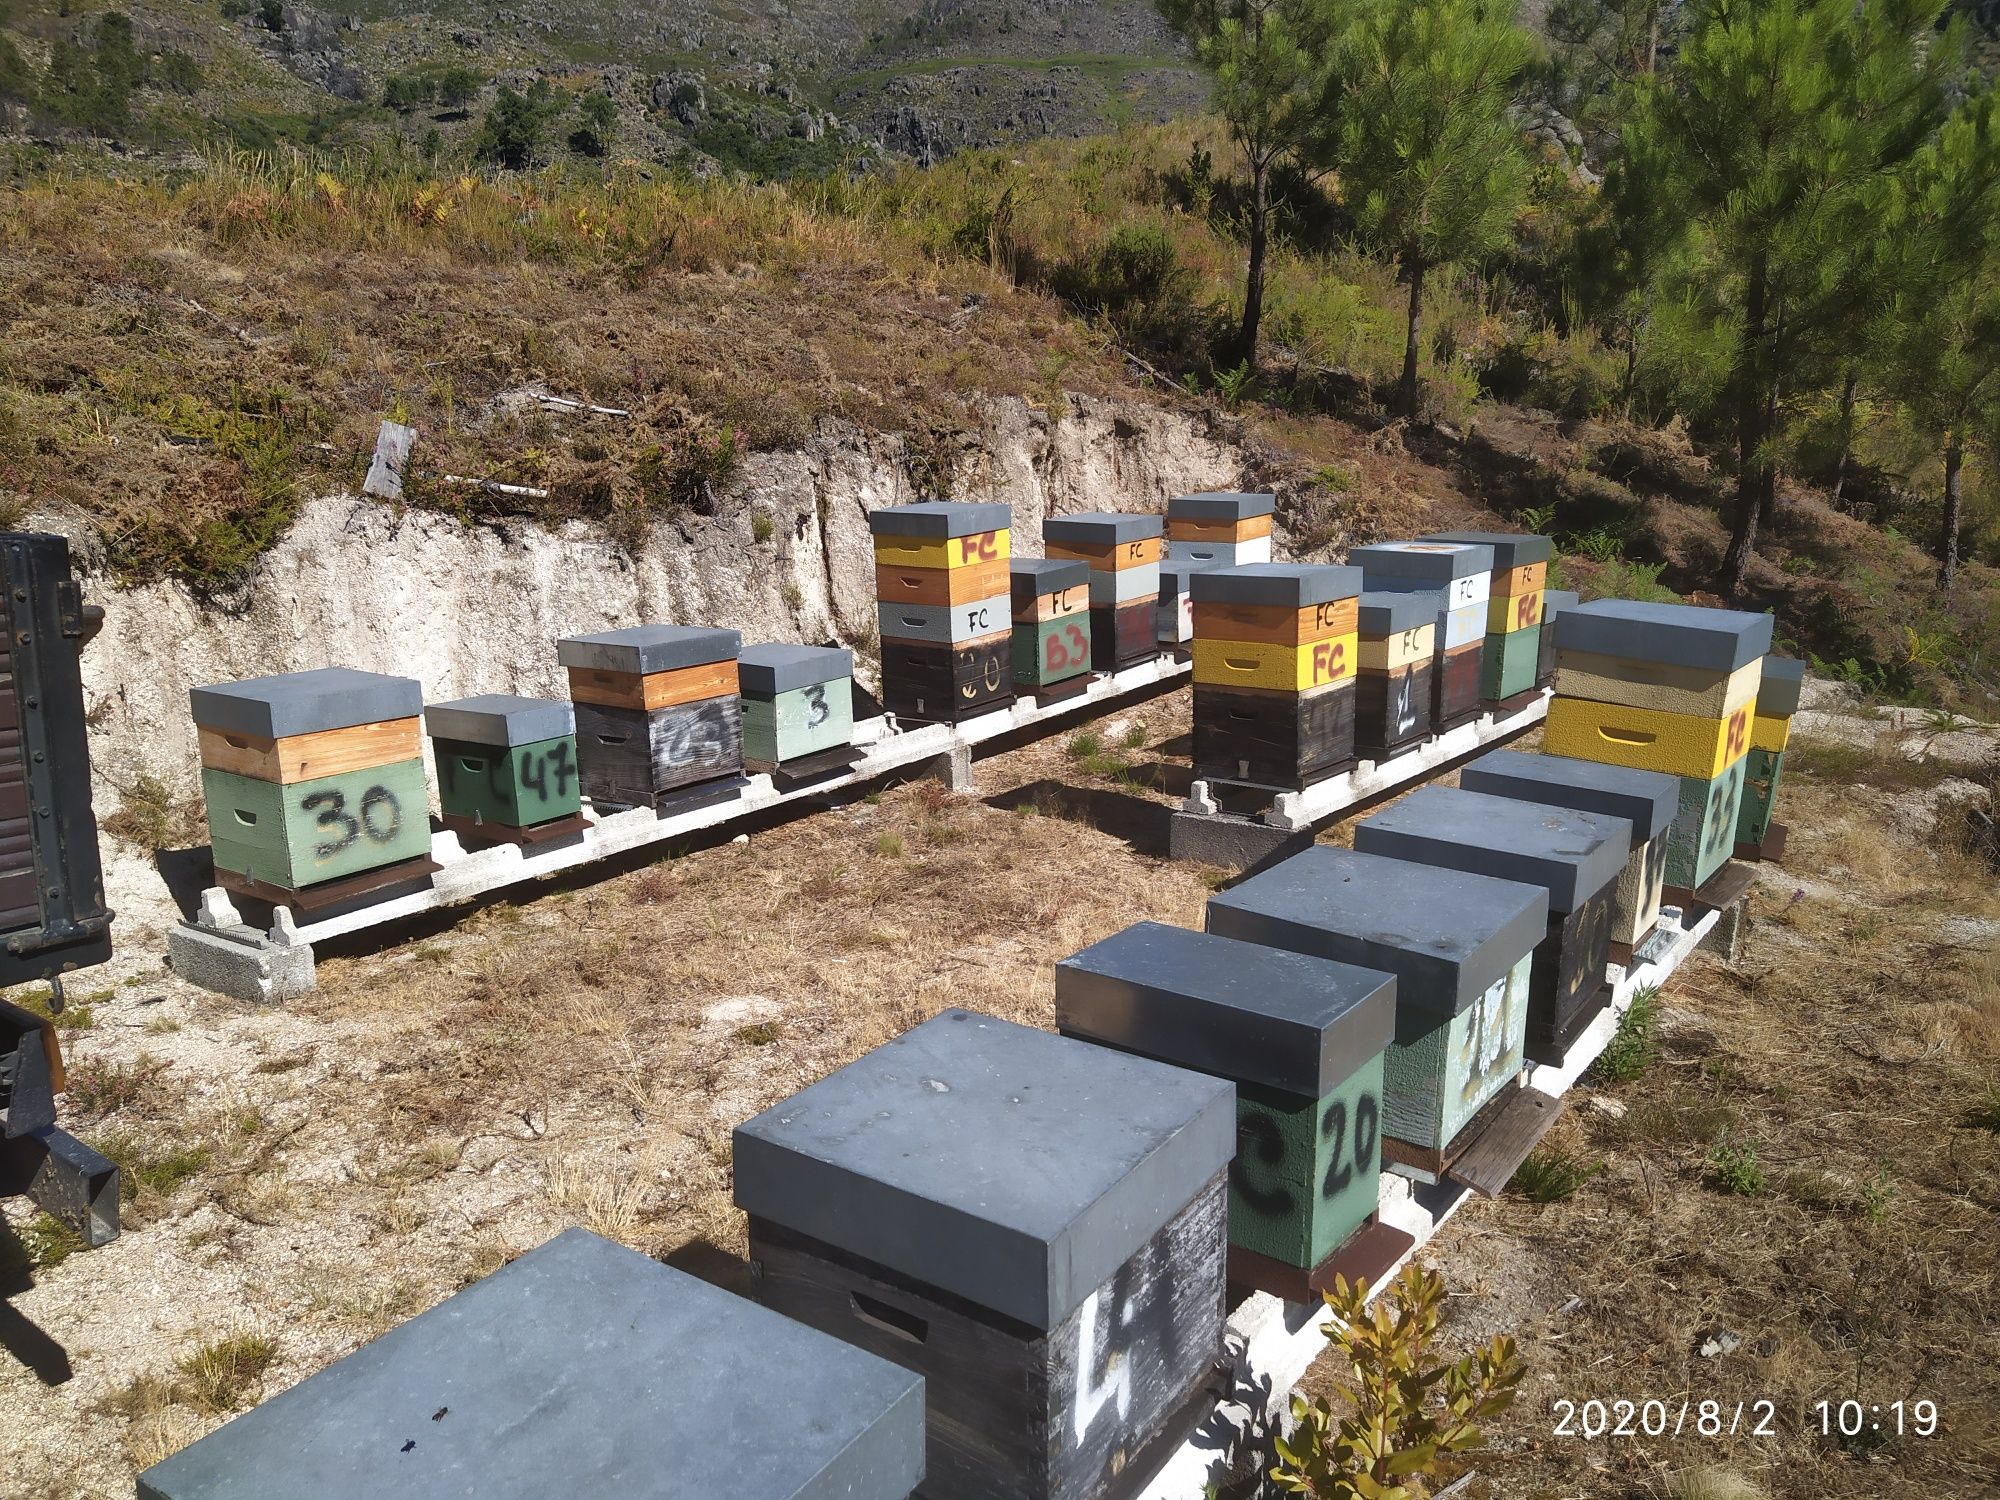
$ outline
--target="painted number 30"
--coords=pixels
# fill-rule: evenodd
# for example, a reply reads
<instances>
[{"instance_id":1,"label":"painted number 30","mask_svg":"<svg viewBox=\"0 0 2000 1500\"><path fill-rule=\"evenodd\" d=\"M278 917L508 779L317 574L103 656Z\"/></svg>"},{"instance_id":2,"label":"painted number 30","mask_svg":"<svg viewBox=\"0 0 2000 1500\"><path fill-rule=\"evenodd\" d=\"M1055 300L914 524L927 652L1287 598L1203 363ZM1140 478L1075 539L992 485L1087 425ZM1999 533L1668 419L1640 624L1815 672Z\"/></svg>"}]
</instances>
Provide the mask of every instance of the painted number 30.
<instances>
[{"instance_id":1,"label":"painted number 30","mask_svg":"<svg viewBox=\"0 0 2000 1500\"><path fill-rule=\"evenodd\" d=\"M361 797L358 817L349 812L346 794L336 789L321 790L302 798L301 810L318 813L315 826L323 833L337 833L338 837L324 838L315 848L316 858L326 860L346 850L364 835L373 843L388 844L399 835L402 820L399 801L385 786L373 785Z\"/></svg>"}]
</instances>

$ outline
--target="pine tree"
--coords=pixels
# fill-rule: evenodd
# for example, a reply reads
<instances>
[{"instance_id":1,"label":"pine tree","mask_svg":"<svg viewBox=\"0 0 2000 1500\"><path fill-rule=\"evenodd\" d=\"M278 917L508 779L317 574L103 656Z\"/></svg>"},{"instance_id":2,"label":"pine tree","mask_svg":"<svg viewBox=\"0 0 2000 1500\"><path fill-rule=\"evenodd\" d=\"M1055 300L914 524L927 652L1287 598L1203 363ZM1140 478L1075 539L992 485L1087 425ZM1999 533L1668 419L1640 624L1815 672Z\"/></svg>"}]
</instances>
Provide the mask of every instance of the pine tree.
<instances>
[{"instance_id":1,"label":"pine tree","mask_svg":"<svg viewBox=\"0 0 2000 1500\"><path fill-rule=\"evenodd\" d=\"M1214 102L1244 156L1250 179L1248 268L1238 346L1241 358L1254 369L1262 311L1269 238L1271 176L1278 164L1298 153L1322 123L1317 100L1327 49L1337 21L1337 0L1156 0L1163 18L1188 42L1197 62L1213 75Z\"/></svg>"},{"instance_id":2,"label":"pine tree","mask_svg":"<svg viewBox=\"0 0 2000 1500\"><path fill-rule=\"evenodd\" d=\"M1381 0L1365 9L1335 44L1326 93L1326 109L1339 123L1332 150L1345 198L1363 232L1396 256L1408 285L1406 346L1397 404L1405 416L1416 413L1424 281L1430 270L1483 256L1506 240L1527 184L1527 163L1519 129L1509 114L1517 86L1532 55L1532 41L1513 21L1511 6L1502 0Z\"/></svg>"}]
</instances>

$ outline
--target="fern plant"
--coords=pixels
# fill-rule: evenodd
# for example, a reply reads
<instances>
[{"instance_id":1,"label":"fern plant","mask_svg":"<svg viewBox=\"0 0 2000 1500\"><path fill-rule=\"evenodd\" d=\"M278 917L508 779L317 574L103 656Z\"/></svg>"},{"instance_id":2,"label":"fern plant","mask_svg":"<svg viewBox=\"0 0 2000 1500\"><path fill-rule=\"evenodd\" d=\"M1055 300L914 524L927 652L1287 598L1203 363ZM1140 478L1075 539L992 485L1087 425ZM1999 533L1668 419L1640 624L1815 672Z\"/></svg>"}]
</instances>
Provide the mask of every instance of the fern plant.
<instances>
[{"instance_id":1,"label":"fern plant","mask_svg":"<svg viewBox=\"0 0 2000 1500\"><path fill-rule=\"evenodd\" d=\"M1324 1398L1293 1397L1291 1410L1295 1425L1292 1435L1275 1443L1280 1461L1269 1476L1284 1491L1318 1500L1418 1500L1429 1491L1425 1482L1445 1456L1479 1447L1484 1439L1478 1424L1508 1409L1526 1370L1511 1338L1500 1336L1451 1363L1436 1363L1432 1352L1446 1292L1441 1275L1413 1265L1406 1267L1385 1297L1370 1305L1365 1281L1350 1283L1341 1276L1324 1295L1334 1317L1326 1336L1347 1363L1351 1383L1344 1391L1354 1411L1340 1416Z\"/></svg>"}]
</instances>

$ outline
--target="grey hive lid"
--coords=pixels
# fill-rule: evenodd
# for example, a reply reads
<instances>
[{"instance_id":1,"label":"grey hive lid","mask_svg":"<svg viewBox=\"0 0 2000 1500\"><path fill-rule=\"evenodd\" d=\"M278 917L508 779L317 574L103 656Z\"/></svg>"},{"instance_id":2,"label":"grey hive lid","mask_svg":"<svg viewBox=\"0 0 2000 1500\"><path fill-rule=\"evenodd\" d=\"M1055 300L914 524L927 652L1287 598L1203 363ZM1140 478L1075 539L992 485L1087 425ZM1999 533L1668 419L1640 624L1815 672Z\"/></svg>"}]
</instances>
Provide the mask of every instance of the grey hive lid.
<instances>
[{"instance_id":1,"label":"grey hive lid","mask_svg":"<svg viewBox=\"0 0 2000 1500\"><path fill-rule=\"evenodd\" d=\"M1625 819L1633 825L1635 842L1659 838L1677 816L1681 782L1677 776L1584 760L1504 749L1493 751L1464 766L1459 777L1464 790L1598 813Z\"/></svg>"},{"instance_id":2,"label":"grey hive lid","mask_svg":"<svg viewBox=\"0 0 2000 1500\"><path fill-rule=\"evenodd\" d=\"M744 1210L1046 1331L1056 1326L1223 1170L1235 1151L1234 1088L1227 1082L963 1010L950 1009L739 1126L734 1133L735 1202Z\"/></svg>"},{"instance_id":3,"label":"grey hive lid","mask_svg":"<svg viewBox=\"0 0 2000 1500\"><path fill-rule=\"evenodd\" d=\"M343 668L323 668L190 689L191 713L197 725L225 732L273 739L419 716L423 709L421 684L414 679Z\"/></svg>"},{"instance_id":4,"label":"grey hive lid","mask_svg":"<svg viewBox=\"0 0 2000 1500\"><path fill-rule=\"evenodd\" d=\"M1581 603L1579 594L1574 591L1544 589L1543 594L1543 608L1544 624L1548 622L1551 617L1567 609L1576 607Z\"/></svg>"},{"instance_id":5,"label":"grey hive lid","mask_svg":"<svg viewBox=\"0 0 2000 1500\"><path fill-rule=\"evenodd\" d=\"M1159 565L1160 592L1163 596L1176 597L1188 591L1190 578L1197 573L1214 570L1220 565L1217 559L1211 558L1183 559L1167 559Z\"/></svg>"},{"instance_id":6,"label":"grey hive lid","mask_svg":"<svg viewBox=\"0 0 2000 1500\"><path fill-rule=\"evenodd\" d=\"M904 506L873 509L868 514L870 530L873 535L937 539L973 535L1011 528L1011 506L999 503L929 501Z\"/></svg>"},{"instance_id":7,"label":"grey hive lid","mask_svg":"<svg viewBox=\"0 0 2000 1500\"><path fill-rule=\"evenodd\" d=\"M1540 885L1548 890L1551 913L1571 913L1616 880L1629 856L1633 824L1624 818L1430 785L1361 821L1353 830L1357 850Z\"/></svg>"},{"instance_id":8,"label":"grey hive lid","mask_svg":"<svg viewBox=\"0 0 2000 1500\"><path fill-rule=\"evenodd\" d=\"M1163 536L1163 518L1157 514L1094 512L1046 518L1043 527L1044 540L1090 544L1122 543Z\"/></svg>"},{"instance_id":9,"label":"grey hive lid","mask_svg":"<svg viewBox=\"0 0 2000 1500\"><path fill-rule=\"evenodd\" d=\"M1624 657L1635 660L1729 673L1767 654L1771 645L1772 621L1771 615L1679 604L1661 604L1618 599L1601 599L1562 611L1555 626L1556 649Z\"/></svg>"},{"instance_id":10,"label":"grey hive lid","mask_svg":"<svg viewBox=\"0 0 2000 1500\"><path fill-rule=\"evenodd\" d=\"M1464 1011L1514 968L1546 936L1549 908L1546 888L1325 846L1314 846L1209 898L1206 925L1210 932L1382 970L1397 975L1399 1009L1453 1015Z\"/></svg>"},{"instance_id":11,"label":"grey hive lid","mask_svg":"<svg viewBox=\"0 0 2000 1500\"><path fill-rule=\"evenodd\" d=\"M413 1500L476 1495L485 1500L538 1500L614 1494L634 1500L903 1500L923 1476L925 1447L923 1381L910 1371L578 1228L573 1228L139 1475L138 1500ZM770 1405L772 1372L783 1373L785 1421L773 1424Z\"/></svg>"},{"instance_id":12,"label":"grey hive lid","mask_svg":"<svg viewBox=\"0 0 2000 1500\"><path fill-rule=\"evenodd\" d=\"M1764 658L1756 704L1756 713L1760 716L1785 718L1794 715L1799 708L1805 664L1797 659L1772 655Z\"/></svg>"},{"instance_id":13,"label":"grey hive lid","mask_svg":"<svg viewBox=\"0 0 2000 1500\"><path fill-rule=\"evenodd\" d=\"M841 648L783 644L763 644L744 649L738 658L740 687L745 692L769 696L809 686L851 678L853 659L851 651Z\"/></svg>"},{"instance_id":14,"label":"grey hive lid","mask_svg":"<svg viewBox=\"0 0 2000 1500\"><path fill-rule=\"evenodd\" d=\"M499 694L488 694L427 706L423 712L428 732L434 738L494 746L531 744L575 733L574 704L568 701L539 699Z\"/></svg>"},{"instance_id":15,"label":"grey hive lid","mask_svg":"<svg viewBox=\"0 0 2000 1500\"><path fill-rule=\"evenodd\" d=\"M1493 547L1480 543L1431 541L1370 544L1349 550L1347 564L1360 567L1368 577L1368 587L1376 587L1376 577L1447 581L1494 571Z\"/></svg>"},{"instance_id":16,"label":"grey hive lid","mask_svg":"<svg viewBox=\"0 0 2000 1500\"><path fill-rule=\"evenodd\" d=\"M1166 513L1170 518L1191 520L1208 523L1237 521L1273 514L1275 509L1275 495L1271 493L1251 492L1206 492L1175 497L1169 500Z\"/></svg>"},{"instance_id":17,"label":"grey hive lid","mask_svg":"<svg viewBox=\"0 0 2000 1500\"><path fill-rule=\"evenodd\" d=\"M1301 608L1359 596L1362 585L1361 570L1345 566L1267 563L1214 569L1196 574L1189 585L1194 602Z\"/></svg>"},{"instance_id":18,"label":"grey hive lid","mask_svg":"<svg viewBox=\"0 0 2000 1500\"><path fill-rule=\"evenodd\" d=\"M1394 1035L1396 980L1382 971L1153 922L1141 922L1095 944L1056 965L1055 998L1058 1025L1067 1033L1220 1077L1312 1098L1323 1097L1388 1046Z\"/></svg>"},{"instance_id":19,"label":"grey hive lid","mask_svg":"<svg viewBox=\"0 0 2000 1500\"><path fill-rule=\"evenodd\" d=\"M1365 636L1384 637L1422 626L1434 625L1439 615L1445 611L1448 600L1444 593L1424 591L1368 591L1359 595L1358 616L1358 632Z\"/></svg>"},{"instance_id":20,"label":"grey hive lid","mask_svg":"<svg viewBox=\"0 0 2000 1500\"><path fill-rule=\"evenodd\" d=\"M611 631L563 638L558 643L558 660L563 666L643 675L707 664L737 657L741 648L741 633L732 629L675 625L650 624Z\"/></svg>"},{"instance_id":21,"label":"grey hive lid","mask_svg":"<svg viewBox=\"0 0 2000 1500\"><path fill-rule=\"evenodd\" d=\"M1042 596L1088 586L1090 574L1089 563L1080 559L1013 559L1010 564L1012 599L1017 604L1023 604Z\"/></svg>"},{"instance_id":22,"label":"grey hive lid","mask_svg":"<svg viewBox=\"0 0 2000 1500\"><path fill-rule=\"evenodd\" d=\"M1487 546L1493 550L1495 571L1507 571L1552 559L1554 552L1553 540L1546 536L1522 533L1465 531L1431 534L1419 540L1430 542L1454 542Z\"/></svg>"}]
</instances>

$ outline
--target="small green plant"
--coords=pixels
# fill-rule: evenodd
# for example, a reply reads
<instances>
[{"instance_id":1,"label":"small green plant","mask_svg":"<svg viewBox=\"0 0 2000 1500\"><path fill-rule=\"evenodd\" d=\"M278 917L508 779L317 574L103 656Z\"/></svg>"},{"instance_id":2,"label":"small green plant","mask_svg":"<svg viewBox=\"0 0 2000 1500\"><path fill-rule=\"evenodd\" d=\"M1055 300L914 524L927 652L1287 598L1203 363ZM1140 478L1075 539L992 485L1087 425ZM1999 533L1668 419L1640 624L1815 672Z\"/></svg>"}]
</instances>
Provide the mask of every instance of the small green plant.
<instances>
[{"instance_id":1,"label":"small green plant","mask_svg":"<svg viewBox=\"0 0 2000 1500\"><path fill-rule=\"evenodd\" d=\"M1515 518L1521 530L1531 533L1545 533L1552 527L1557 511L1556 503L1525 507L1518 511Z\"/></svg>"},{"instance_id":2,"label":"small green plant","mask_svg":"<svg viewBox=\"0 0 2000 1500\"><path fill-rule=\"evenodd\" d=\"M1093 731L1079 731L1066 742L1065 751L1069 758L1080 763L1103 754L1104 744L1100 736Z\"/></svg>"},{"instance_id":3,"label":"small green plant","mask_svg":"<svg viewBox=\"0 0 2000 1500\"><path fill-rule=\"evenodd\" d=\"M756 544L761 545L769 542L775 531L775 524L770 514L761 508L752 511L752 530L753 540Z\"/></svg>"},{"instance_id":4,"label":"small green plant","mask_svg":"<svg viewBox=\"0 0 2000 1500\"><path fill-rule=\"evenodd\" d=\"M127 1065L89 1060L72 1063L67 1070L67 1093L70 1104L84 1114L105 1114L130 1105L144 1098L153 1088L168 1066L165 1062L142 1055L133 1065Z\"/></svg>"},{"instance_id":5,"label":"small green plant","mask_svg":"<svg viewBox=\"0 0 2000 1500\"><path fill-rule=\"evenodd\" d=\"M1584 1184L1603 1170L1603 1162L1589 1162L1574 1153L1552 1148L1538 1148L1529 1154L1515 1173L1510 1186L1532 1202L1547 1204L1567 1200Z\"/></svg>"},{"instance_id":6,"label":"small green plant","mask_svg":"<svg viewBox=\"0 0 2000 1500\"><path fill-rule=\"evenodd\" d=\"M1147 738L1147 730L1143 725L1135 724L1128 728L1121 740L1122 749L1135 750L1144 746Z\"/></svg>"},{"instance_id":7,"label":"small green plant","mask_svg":"<svg viewBox=\"0 0 2000 1500\"><path fill-rule=\"evenodd\" d=\"M1567 549L1600 564L1622 561L1627 539L1625 528L1614 524L1605 524L1584 533L1570 536Z\"/></svg>"},{"instance_id":8,"label":"small green plant","mask_svg":"<svg viewBox=\"0 0 2000 1500\"><path fill-rule=\"evenodd\" d=\"M777 1021L768 1020L748 1024L737 1029L733 1034L735 1040L746 1045L760 1047L769 1045L777 1041L782 1034L782 1024Z\"/></svg>"},{"instance_id":9,"label":"small green plant","mask_svg":"<svg viewBox=\"0 0 2000 1500\"><path fill-rule=\"evenodd\" d=\"M1215 375L1215 387L1227 408L1234 410L1253 396L1257 385L1256 378L1246 359L1232 369L1217 371Z\"/></svg>"},{"instance_id":10,"label":"small green plant","mask_svg":"<svg viewBox=\"0 0 2000 1500\"><path fill-rule=\"evenodd\" d=\"M1767 1185L1766 1176L1758 1162L1754 1142L1731 1143L1726 1134L1718 1139L1710 1154L1709 1161L1715 1185L1723 1191L1733 1195L1750 1197L1761 1196Z\"/></svg>"},{"instance_id":11,"label":"small green plant","mask_svg":"<svg viewBox=\"0 0 2000 1500\"><path fill-rule=\"evenodd\" d=\"M1384 1297L1370 1306L1365 1283L1338 1278L1324 1297L1334 1314L1326 1337L1348 1372L1352 1415L1337 1415L1327 1398L1292 1398L1293 1434L1274 1443L1280 1461L1269 1476L1282 1490L1317 1500L1417 1500L1422 1482L1446 1455L1472 1450L1484 1443L1479 1423L1508 1409L1526 1370L1511 1338L1500 1336L1451 1363L1439 1363L1433 1350L1445 1297L1443 1276L1410 1264Z\"/></svg>"},{"instance_id":12,"label":"small green plant","mask_svg":"<svg viewBox=\"0 0 2000 1500\"><path fill-rule=\"evenodd\" d=\"M180 1378L174 1382L176 1395L186 1404L209 1416L225 1415L242 1405L275 1357L275 1343L262 1334L238 1334L201 1347L178 1359L175 1366Z\"/></svg>"},{"instance_id":13,"label":"small green plant","mask_svg":"<svg viewBox=\"0 0 2000 1500\"><path fill-rule=\"evenodd\" d=\"M889 832L884 832L877 835L873 844L874 852L879 856L885 858L901 858L905 852L905 842L899 835Z\"/></svg>"},{"instance_id":14,"label":"small green plant","mask_svg":"<svg viewBox=\"0 0 2000 1500\"><path fill-rule=\"evenodd\" d=\"M1861 1184L1859 1191L1863 1213L1870 1222L1879 1223L1885 1221L1898 1191L1887 1168L1879 1167L1873 1181Z\"/></svg>"},{"instance_id":15,"label":"small green plant","mask_svg":"<svg viewBox=\"0 0 2000 1500\"><path fill-rule=\"evenodd\" d=\"M40 1213L21 1230L20 1237L32 1267L41 1270L50 1269L60 1264L72 1254L84 1248L84 1241L67 1225L45 1213Z\"/></svg>"},{"instance_id":16,"label":"small green plant","mask_svg":"<svg viewBox=\"0 0 2000 1500\"><path fill-rule=\"evenodd\" d=\"M1657 1056L1656 1036L1661 1010L1657 986L1649 985L1637 990L1614 1035L1595 1064L1594 1071L1599 1080L1611 1083L1628 1082L1638 1078L1650 1069Z\"/></svg>"}]
</instances>

